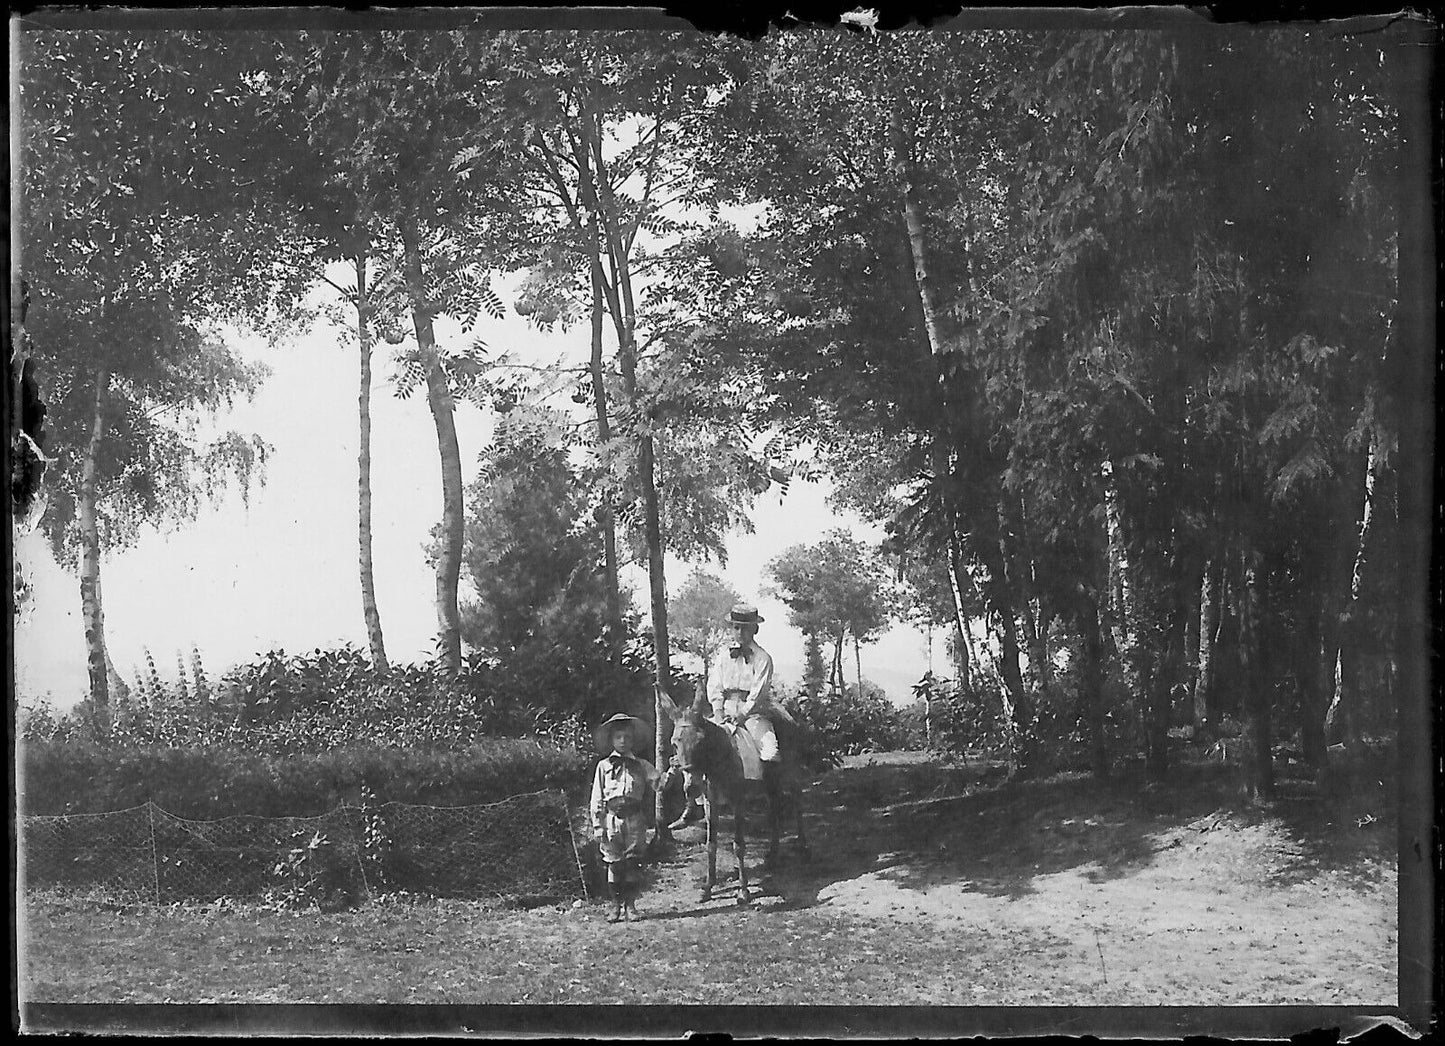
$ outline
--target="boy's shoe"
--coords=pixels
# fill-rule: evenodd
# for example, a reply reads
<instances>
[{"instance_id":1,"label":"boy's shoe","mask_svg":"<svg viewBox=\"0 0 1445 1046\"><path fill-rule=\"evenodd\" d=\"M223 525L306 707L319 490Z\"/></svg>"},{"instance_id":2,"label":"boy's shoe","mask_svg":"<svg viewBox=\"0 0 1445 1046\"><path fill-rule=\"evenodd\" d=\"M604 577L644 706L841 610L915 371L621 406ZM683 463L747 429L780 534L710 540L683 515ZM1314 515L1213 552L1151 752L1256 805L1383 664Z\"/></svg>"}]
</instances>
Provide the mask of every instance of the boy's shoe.
<instances>
[{"instance_id":1,"label":"boy's shoe","mask_svg":"<svg viewBox=\"0 0 1445 1046\"><path fill-rule=\"evenodd\" d=\"M624 917L629 922L641 920L633 901L627 901L624 907Z\"/></svg>"},{"instance_id":2,"label":"boy's shoe","mask_svg":"<svg viewBox=\"0 0 1445 1046\"><path fill-rule=\"evenodd\" d=\"M614 906L612 911L607 917L606 921L611 924L620 922L623 917L623 906L619 903Z\"/></svg>"}]
</instances>

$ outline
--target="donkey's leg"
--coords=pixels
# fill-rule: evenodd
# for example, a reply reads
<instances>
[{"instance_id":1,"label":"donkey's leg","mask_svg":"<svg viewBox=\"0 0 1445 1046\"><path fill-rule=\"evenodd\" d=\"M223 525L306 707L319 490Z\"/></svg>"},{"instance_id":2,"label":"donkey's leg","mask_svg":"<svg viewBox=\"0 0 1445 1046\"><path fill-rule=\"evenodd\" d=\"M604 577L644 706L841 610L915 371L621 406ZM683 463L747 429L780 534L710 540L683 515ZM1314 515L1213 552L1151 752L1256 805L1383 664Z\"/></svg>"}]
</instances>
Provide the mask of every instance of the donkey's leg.
<instances>
[{"instance_id":1,"label":"donkey's leg","mask_svg":"<svg viewBox=\"0 0 1445 1046\"><path fill-rule=\"evenodd\" d=\"M738 877L737 896L737 904L744 905L750 903L750 899L745 861L745 819L743 798L745 785L739 780L738 792L734 797L733 805L734 811L734 854Z\"/></svg>"},{"instance_id":2,"label":"donkey's leg","mask_svg":"<svg viewBox=\"0 0 1445 1046\"><path fill-rule=\"evenodd\" d=\"M771 868L777 863L779 855L779 844L782 796L779 779L780 767L776 764L764 764L764 797L766 804L770 841L765 860L765 866Z\"/></svg>"},{"instance_id":3,"label":"donkey's leg","mask_svg":"<svg viewBox=\"0 0 1445 1046\"><path fill-rule=\"evenodd\" d=\"M715 814L716 808L713 798L711 782L707 782L704 789L703 802L707 844L707 862L705 883L700 893L700 899L705 902L710 900L716 877L716 854L717 846Z\"/></svg>"}]
</instances>

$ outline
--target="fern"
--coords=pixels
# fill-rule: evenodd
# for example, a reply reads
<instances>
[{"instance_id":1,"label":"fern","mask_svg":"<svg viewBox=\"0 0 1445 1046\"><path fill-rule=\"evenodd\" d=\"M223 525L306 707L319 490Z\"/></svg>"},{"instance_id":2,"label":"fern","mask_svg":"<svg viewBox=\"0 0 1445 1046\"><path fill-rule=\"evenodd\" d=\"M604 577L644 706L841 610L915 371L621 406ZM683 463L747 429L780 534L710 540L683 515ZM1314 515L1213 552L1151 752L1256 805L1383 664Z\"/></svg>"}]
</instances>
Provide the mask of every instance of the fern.
<instances>
[{"instance_id":1,"label":"fern","mask_svg":"<svg viewBox=\"0 0 1445 1046\"><path fill-rule=\"evenodd\" d=\"M191 666L193 675L195 692L198 702L204 704L209 704L211 697L209 682L203 668L202 659L197 647L193 643L192 650Z\"/></svg>"},{"instance_id":2,"label":"fern","mask_svg":"<svg viewBox=\"0 0 1445 1046\"><path fill-rule=\"evenodd\" d=\"M176 688L176 692L179 703L183 706L189 705L190 699L190 692L186 680L187 671L182 652L178 649L176 653L178 672L178 678Z\"/></svg>"}]
</instances>

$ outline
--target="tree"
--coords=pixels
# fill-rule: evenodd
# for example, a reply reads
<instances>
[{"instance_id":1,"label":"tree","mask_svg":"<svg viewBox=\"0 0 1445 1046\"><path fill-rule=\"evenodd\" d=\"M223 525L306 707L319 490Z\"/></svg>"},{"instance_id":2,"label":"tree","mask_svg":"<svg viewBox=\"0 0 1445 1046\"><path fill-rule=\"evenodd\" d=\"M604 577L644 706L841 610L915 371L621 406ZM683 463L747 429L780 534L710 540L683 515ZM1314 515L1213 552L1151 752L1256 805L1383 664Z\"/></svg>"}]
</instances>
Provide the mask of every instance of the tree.
<instances>
[{"instance_id":1,"label":"tree","mask_svg":"<svg viewBox=\"0 0 1445 1046\"><path fill-rule=\"evenodd\" d=\"M471 486L465 545L466 575L476 598L462 605L463 634L469 646L496 660L515 691L595 718L620 697L614 672L610 671L606 579L599 569L594 521L587 512L587 499L568 460L568 449L557 433L566 431L564 418L538 409L519 409L507 414L483 457L483 466Z\"/></svg>"},{"instance_id":2,"label":"tree","mask_svg":"<svg viewBox=\"0 0 1445 1046\"><path fill-rule=\"evenodd\" d=\"M591 391L597 418L597 445L603 476L625 475L638 494L634 510L604 493L602 519L636 523L648 564L650 600L659 687L666 689L670 678L664 548L673 539L665 507L691 505L666 485L683 474L669 468L661 436L683 448L687 431L668 432L659 390L666 384L669 368L645 356L649 348L665 349L672 332L656 323L646 290L660 250L685 227L677 213L705 201L708 190L693 161L697 132L728 87L713 44L702 38L616 38L565 36L540 40L520 35L510 39L512 67L525 72L508 85L510 104L527 113L533 127L526 143L530 177L522 183L548 252L559 273L585 270L593 320ZM617 384L615 398L602 364L601 301L616 341Z\"/></svg>"},{"instance_id":3,"label":"tree","mask_svg":"<svg viewBox=\"0 0 1445 1046\"><path fill-rule=\"evenodd\" d=\"M741 600L741 596L728 584L716 576L696 568L669 603L668 617L679 647L700 657L703 665L703 683L705 687L713 657L727 641L730 633L728 624L730 609Z\"/></svg>"},{"instance_id":4,"label":"tree","mask_svg":"<svg viewBox=\"0 0 1445 1046\"><path fill-rule=\"evenodd\" d=\"M276 150L268 190L287 201L297 218L286 232L295 244L298 265L335 292L349 309L349 314L327 309L338 328L354 325L358 351L358 571L364 619L372 663L385 672L388 663L374 583L371 473L373 354L377 338L394 345L401 341L407 303L401 280L400 258L373 209L377 201L350 176L348 156L360 135L361 104L350 122L324 105L318 62L325 45L311 36L286 34L276 38L275 61L251 81L263 122L271 135L287 144ZM348 273L333 280L327 271L344 263Z\"/></svg>"},{"instance_id":5,"label":"tree","mask_svg":"<svg viewBox=\"0 0 1445 1046\"><path fill-rule=\"evenodd\" d=\"M790 622L807 636L829 637L835 646L828 681L831 690L843 687L842 649L845 637L853 637L858 680L862 680L859 645L876 639L894 617L895 605L885 564L878 553L861 545L847 531L833 530L816 546L792 546L769 562L766 568L772 582L768 590L788 606Z\"/></svg>"},{"instance_id":6,"label":"tree","mask_svg":"<svg viewBox=\"0 0 1445 1046\"><path fill-rule=\"evenodd\" d=\"M384 241L383 255L398 258L398 278L410 315L415 347L401 353L401 394L424 385L438 444L442 498L441 539L434 552L439 658L453 675L462 664L458 593L464 530L463 479L454 418L457 398L486 402L485 349L473 339L459 351L447 351L437 341L434 318L445 315L471 326L482 312L500 316L504 305L490 285L491 260L497 255L506 210L495 187L506 180L509 132L501 125L509 111L485 101L505 74L494 63L497 41L461 32L413 33L384 31L370 34L308 34L302 69L287 90L305 108L320 160L328 165L329 183L353 200L363 242ZM478 113L488 116L479 128Z\"/></svg>"},{"instance_id":7,"label":"tree","mask_svg":"<svg viewBox=\"0 0 1445 1046\"><path fill-rule=\"evenodd\" d=\"M24 34L21 95L27 145L23 194L24 279L31 292L26 339L40 350L60 465L47 473L54 490L42 522L63 560L77 548L92 702L103 716L115 676L105 649L100 579L101 549L128 543L146 522L190 518L202 497L219 494L227 476L239 477L243 494L264 457L264 442L235 432L205 437L200 420L253 389L261 373L242 364L220 340L211 321L281 316L276 307L298 299L301 288L262 231L282 219L268 195L236 199L233 187L255 180L265 156L244 130L252 116L244 80L254 54L244 42L203 39L192 33L38 32Z\"/></svg>"}]
</instances>

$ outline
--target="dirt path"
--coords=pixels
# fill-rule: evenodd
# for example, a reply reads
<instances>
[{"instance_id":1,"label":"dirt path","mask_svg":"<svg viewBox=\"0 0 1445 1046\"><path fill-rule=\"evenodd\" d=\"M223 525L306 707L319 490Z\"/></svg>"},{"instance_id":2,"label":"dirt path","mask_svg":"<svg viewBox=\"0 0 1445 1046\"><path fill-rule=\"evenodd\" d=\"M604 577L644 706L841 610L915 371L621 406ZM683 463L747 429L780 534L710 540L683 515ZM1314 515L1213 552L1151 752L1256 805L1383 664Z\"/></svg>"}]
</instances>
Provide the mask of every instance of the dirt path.
<instances>
[{"instance_id":1,"label":"dirt path","mask_svg":"<svg viewBox=\"0 0 1445 1046\"><path fill-rule=\"evenodd\" d=\"M681 832L679 849L652 871L639 923L608 926L602 904L517 911L449 901L389 902L348 914L280 913L244 908L94 911L49 901L26 909L27 997L47 1001L444 1002L1055 1005L1390 1004L1395 1000L1396 892L1389 796L1361 793L1344 802L1285 801L1266 811L1225 813L1207 780L1189 781L1163 795L1066 776L1038 783L981 784L979 769L914 762L853 766L828 774L808 796L814 861L789 860L771 877L756 870L759 897L743 909L724 891L706 906L696 901L703 860L698 828ZM723 849L719 869L731 869L731 853Z\"/></svg>"}]
</instances>

